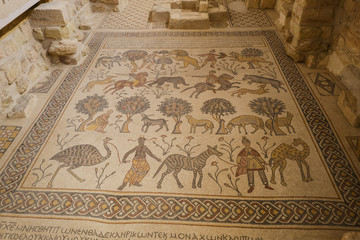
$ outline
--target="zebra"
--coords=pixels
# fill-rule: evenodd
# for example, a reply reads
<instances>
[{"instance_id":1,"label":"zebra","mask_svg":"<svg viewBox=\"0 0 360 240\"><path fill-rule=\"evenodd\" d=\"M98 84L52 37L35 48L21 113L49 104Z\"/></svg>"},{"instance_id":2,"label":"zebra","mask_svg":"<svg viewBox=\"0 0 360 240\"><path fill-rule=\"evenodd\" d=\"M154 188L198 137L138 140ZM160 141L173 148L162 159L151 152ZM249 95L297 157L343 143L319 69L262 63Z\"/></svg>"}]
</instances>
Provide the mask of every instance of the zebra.
<instances>
[{"instance_id":1,"label":"zebra","mask_svg":"<svg viewBox=\"0 0 360 240\"><path fill-rule=\"evenodd\" d=\"M216 145L213 147L207 145L208 149L197 156L193 157L190 157L179 154L174 154L170 155L165 159L156 172L153 177L154 178L160 171L162 167L166 164L167 169L162 175L157 185L157 188L161 188L162 181L163 181L165 176L174 171L173 175L177 183L179 188L184 188L178 178L178 173L183 169L189 171L193 171L194 176L192 183L192 188L196 188L196 179L198 172L200 177L197 184L197 188L201 188L201 184L203 176L202 170L205 165L207 160L211 155L215 155L219 157L223 155L223 153L219 152Z\"/></svg>"}]
</instances>

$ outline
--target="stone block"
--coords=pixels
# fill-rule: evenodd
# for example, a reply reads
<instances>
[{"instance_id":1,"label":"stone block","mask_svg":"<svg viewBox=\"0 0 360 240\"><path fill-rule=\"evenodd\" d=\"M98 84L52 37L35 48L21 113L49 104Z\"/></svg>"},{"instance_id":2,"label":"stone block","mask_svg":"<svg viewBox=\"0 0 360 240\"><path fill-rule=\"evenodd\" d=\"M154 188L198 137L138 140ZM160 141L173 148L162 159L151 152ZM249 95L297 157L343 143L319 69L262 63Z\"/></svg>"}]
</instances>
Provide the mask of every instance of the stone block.
<instances>
[{"instance_id":1,"label":"stone block","mask_svg":"<svg viewBox=\"0 0 360 240\"><path fill-rule=\"evenodd\" d=\"M219 7L213 8L209 8L208 13L210 22L214 22L227 21L228 19L228 12L227 10L223 5L219 5Z\"/></svg>"},{"instance_id":2,"label":"stone block","mask_svg":"<svg viewBox=\"0 0 360 240\"><path fill-rule=\"evenodd\" d=\"M354 127L360 127L360 83L359 78L360 80L360 69L350 64L341 74L341 81L345 87L341 92L338 98L337 104L350 124Z\"/></svg>"},{"instance_id":3,"label":"stone block","mask_svg":"<svg viewBox=\"0 0 360 240\"><path fill-rule=\"evenodd\" d=\"M187 10L197 11L196 10L197 0L183 0L181 1L182 5L182 9Z\"/></svg>"},{"instance_id":4,"label":"stone block","mask_svg":"<svg viewBox=\"0 0 360 240\"><path fill-rule=\"evenodd\" d=\"M152 11L150 13L150 21L153 22L165 22L165 23L169 22L171 7L171 3L169 2L156 2L153 7Z\"/></svg>"},{"instance_id":5,"label":"stone block","mask_svg":"<svg viewBox=\"0 0 360 240\"><path fill-rule=\"evenodd\" d=\"M76 40L72 40L64 39L66 40L57 41L53 41L50 46L48 52L53 55L57 55L62 56L74 54L77 52L78 48L78 41Z\"/></svg>"},{"instance_id":6,"label":"stone block","mask_svg":"<svg viewBox=\"0 0 360 240\"><path fill-rule=\"evenodd\" d=\"M35 95L25 94L24 94L17 99L16 104L7 115L7 117L12 119L19 118L25 118L31 115L31 114L33 110L36 105L37 99Z\"/></svg>"},{"instance_id":7,"label":"stone block","mask_svg":"<svg viewBox=\"0 0 360 240\"><path fill-rule=\"evenodd\" d=\"M298 24L298 23L294 21L290 21L290 30L294 37L300 40L312 38L318 38L320 37L322 33L322 29L318 27L314 26L302 26Z\"/></svg>"},{"instance_id":8,"label":"stone block","mask_svg":"<svg viewBox=\"0 0 360 240\"><path fill-rule=\"evenodd\" d=\"M45 3L40 5L36 8L33 11L30 17L30 22L33 27L40 27L61 26L65 26L69 21L70 20L69 11L65 2L55 1L53 2Z\"/></svg>"},{"instance_id":9,"label":"stone block","mask_svg":"<svg viewBox=\"0 0 360 240\"><path fill-rule=\"evenodd\" d=\"M198 9L198 12L206 12L204 13L208 12L208 9L209 5L208 1L199 1L197 9Z\"/></svg>"},{"instance_id":10,"label":"stone block","mask_svg":"<svg viewBox=\"0 0 360 240\"><path fill-rule=\"evenodd\" d=\"M61 27L46 27L44 31L46 39L47 38L49 38L58 40L63 39L63 37L61 31Z\"/></svg>"},{"instance_id":11,"label":"stone block","mask_svg":"<svg viewBox=\"0 0 360 240\"><path fill-rule=\"evenodd\" d=\"M5 52L7 56L13 56L19 49L17 45L15 40L14 39L10 39L6 41L4 41L4 45L3 45Z\"/></svg>"},{"instance_id":12,"label":"stone block","mask_svg":"<svg viewBox=\"0 0 360 240\"><path fill-rule=\"evenodd\" d=\"M21 94L25 93L29 86L29 80L24 76L19 77L15 82L16 86L17 93Z\"/></svg>"},{"instance_id":13,"label":"stone block","mask_svg":"<svg viewBox=\"0 0 360 240\"><path fill-rule=\"evenodd\" d=\"M344 36L345 44L346 49L347 49L354 54L359 55L360 55L360 32L353 28L348 27L344 32L345 32Z\"/></svg>"},{"instance_id":14,"label":"stone block","mask_svg":"<svg viewBox=\"0 0 360 240\"><path fill-rule=\"evenodd\" d=\"M43 73L40 68L37 64L33 64L30 68L28 72L27 71L27 76L32 83L36 82L39 78L42 73Z\"/></svg>"},{"instance_id":15,"label":"stone block","mask_svg":"<svg viewBox=\"0 0 360 240\"><path fill-rule=\"evenodd\" d=\"M341 239L342 240L359 240L360 238L360 232L350 232L343 234L343 235Z\"/></svg>"},{"instance_id":16,"label":"stone block","mask_svg":"<svg viewBox=\"0 0 360 240\"><path fill-rule=\"evenodd\" d=\"M4 50L3 43L2 45L0 41L0 60L6 57L5 48Z\"/></svg>"},{"instance_id":17,"label":"stone block","mask_svg":"<svg viewBox=\"0 0 360 240\"><path fill-rule=\"evenodd\" d=\"M33 31L33 35L35 39L41 41L45 40L45 37L43 32L41 28L34 28Z\"/></svg>"},{"instance_id":18,"label":"stone block","mask_svg":"<svg viewBox=\"0 0 360 240\"><path fill-rule=\"evenodd\" d=\"M174 29L208 29L210 26L209 20L209 16L207 13L189 12L181 12L181 10L171 10L170 15L169 28Z\"/></svg>"},{"instance_id":19,"label":"stone block","mask_svg":"<svg viewBox=\"0 0 360 240\"><path fill-rule=\"evenodd\" d=\"M34 29L32 29L28 20L27 20L23 21L23 22L19 24L19 28L20 30L23 34L27 42L31 40L32 38L32 30Z\"/></svg>"},{"instance_id":20,"label":"stone block","mask_svg":"<svg viewBox=\"0 0 360 240\"><path fill-rule=\"evenodd\" d=\"M249 8L259 8L260 4L260 0L246 0L246 7Z\"/></svg>"},{"instance_id":21,"label":"stone block","mask_svg":"<svg viewBox=\"0 0 360 240\"><path fill-rule=\"evenodd\" d=\"M28 71L27 70L30 64L30 62L25 56L23 57L22 57L20 61L21 61L21 64L22 72Z\"/></svg>"},{"instance_id":22,"label":"stone block","mask_svg":"<svg viewBox=\"0 0 360 240\"><path fill-rule=\"evenodd\" d=\"M259 6L262 9L270 9L274 8L276 1L277 0L261 0Z\"/></svg>"},{"instance_id":23,"label":"stone block","mask_svg":"<svg viewBox=\"0 0 360 240\"><path fill-rule=\"evenodd\" d=\"M102 3L103 3L111 5L118 5L119 4L119 0L98 0Z\"/></svg>"},{"instance_id":24,"label":"stone block","mask_svg":"<svg viewBox=\"0 0 360 240\"><path fill-rule=\"evenodd\" d=\"M61 63L72 65L76 65L80 64L83 59L84 61L84 57L89 54L90 49L89 48L88 46L84 46L81 50L79 48L78 50L75 54L64 56L59 56L59 61L63 62Z\"/></svg>"},{"instance_id":25,"label":"stone block","mask_svg":"<svg viewBox=\"0 0 360 240\"><path fill-rule=\"evenodd\" d=\"M286 43L285 48L286 52L288 56L292 58L295 62L300 62L304 61L305 57L303 54L297 52L291 45L287 44Z\"/></svg>"},{"instance_id":26,"label":"stone block","mask_svg":"<svg viewBox=\"0 0 360 240\"><path fill-rule=\"evenodd\" d=\"M110 5L103 3L97 2L91 5L93 11L96 12L119 12L119 6L117 5Z\"/></svg>"},{"instance_id":27,"label":"stone block","mask_svg":"<svg viewBox=\"0 0 360 240\"><path fill-rule=\"evenodd\" d=\"M11 85L21 73L22 71L22 69L20 61L17 59L10 59L8 62L1 66L0 67L1 70L3 70L8 81L8 84Z\"/></svg>"},{"instance_id":28,"label":"stone block","mask_svg":"<svg viewBox=\"0 0 360 240\"><path fill-rule=\"evenodd\" d=\"M12 35L13 33L13 38L18 45L21 46L26 44L27 43L27 39L24 35L20 30L21 29L17 27L13 32Z\"/></svg>"}]
</instances>

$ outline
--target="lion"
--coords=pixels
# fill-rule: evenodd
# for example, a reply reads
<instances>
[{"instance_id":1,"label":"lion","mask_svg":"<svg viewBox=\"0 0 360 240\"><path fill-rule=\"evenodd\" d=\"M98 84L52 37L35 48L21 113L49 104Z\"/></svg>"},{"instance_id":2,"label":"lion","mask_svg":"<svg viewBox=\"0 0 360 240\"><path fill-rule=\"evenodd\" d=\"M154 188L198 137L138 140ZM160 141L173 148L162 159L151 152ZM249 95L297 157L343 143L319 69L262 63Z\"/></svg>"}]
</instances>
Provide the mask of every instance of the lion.
<instances>
[{"instance_id":1,"label":"lion","mask_svg":"<svg viewBox=\"0 0 360 240\"><path fill-rule=\"evenodd\" d=\"M185 68L189 66L189 65L193 65L195 68L195 70L199 70L201 68L198 62L199 61L194 58L188 56L190 55L184 50L173 50L168 53L170 55L175 55L175 57L171 57L175 60L178 61L183 61L184 65L184 66L180 68Z\"/></svg>"},{"instance_id":2,"label":"lion","mask_svg":"<svg viewBox=\"0 0 360 240\"><path fill-rule=\"evenodd\" d=\"M259 63L268 63L271 65L273 65L273 63L265 60L264 58L260 57L250 57L242 56L241 54L234 52L230 52L230 56L234 59L231 59L236 61L243 62L247 62L249 66L250 69L254 69L255 68L254 66L255 64L256 68L260 68L263 66Z\"/></svg>"}]
</instances>

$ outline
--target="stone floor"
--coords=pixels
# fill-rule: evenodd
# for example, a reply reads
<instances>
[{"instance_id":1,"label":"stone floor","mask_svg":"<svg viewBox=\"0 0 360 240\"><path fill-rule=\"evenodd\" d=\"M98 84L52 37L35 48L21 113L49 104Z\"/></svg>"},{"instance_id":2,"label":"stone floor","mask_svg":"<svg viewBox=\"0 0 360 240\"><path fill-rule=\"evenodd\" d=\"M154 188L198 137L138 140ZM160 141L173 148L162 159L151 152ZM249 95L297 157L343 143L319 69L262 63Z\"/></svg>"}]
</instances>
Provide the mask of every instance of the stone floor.
<instances>
[{"instance_id":1,"label":"stone floor","mask_svg":"<svg viewBox=\"0 0 360 240\"><path fill-rule=\"evenodd\" d=\"M130 165L126 165L126 170L121 170L121 177L105 182L103 190L98 180L98 187L81 185L66 170L51 184L46 185L51 176L45 170L58 165L54 160L50 166L47 160L58 152L54 145L61 145L61 149L87 141L90 136L94 137L94 142L102 143L103 135L97 135L100 124L95 125L96 134L77 137L76 134L82 134L74 130L69 136L64 133L69 129L67 124L76 126L77 116L82 114L78 107L76 114L75 111L70 111L72 104L79 103L84 99L88 85L83 81L91 79L92 73L101 68L103 72L125 75L123 62L112 62L117 68L98 66L94 62L103 56L111 56L112 49L129 49L137 44L137 37L161 39L150 43L141 42L139 46L174 49L171 44L179 44L190 53L205 54L212 43L217 52L221 50L228 54L226 47L219 47L219 36L231 39L238 37L241 46L256 46L259 36L264 37L269 31L275 31L274 19L277 19L275 11L247 10L241 1L227 0L229 22L211 26L208 30L168 30L161 24L147 22L148 13L152 6L152 0L129 0L129 6L119 13L94 14L93 29L87 32L86 44L95 44L100 49L85 63L92 68L53 65L48 77L44 79L31 90L38 97L31 113L27 119L0 119L0 167L1 167L1 189L11 189L7 176L16 179L8 169L17 168L12 162L15 157L29 154L25 149L39 139L33 134L37 127L44 126L52 119L43 119L60 90L72 78L79 78L73 94L62 104L55 117L54 125L45 130L52 136L46 140L46 144L39 144L29 170L20 180L21 184L6 194L0 189L0 234L38 234L46 236L53 234L54 237L61 233L72 237L98 237L98 239L146 239L177 238L177 239L201 239L201 237L252 237L247 239L340 239L343 233L355 230L359 231L360 220L359 220L360 129L351 127L335 104L342 85L335 76L323 69L308 69L304 64L297 64L276 58L281 55L275 52L272 60L278 68L269 73L286 80L286 68L280 67L279 62L294 66L294 71L298 70L299 78L306 80L307 91L310 91L318 105L305 106L314 114L304 112L304 105L309 103L300 101L308 98L298 94L296 87L302 88L302 86L289 86L283 101L289 107L285 111L298 113L295 124L296 134L289 134L289 138L277 138L290 142L295 137L312 139L313 145L309 144L313 151L310 156L316 158L321 155L320 151L332 152L327 166L325 160L309 159L315 184L292 182L289 172L287 174L289 187L287 189L279 183L270 186L283 189L273 196L272 192L260 192L258 189L252 195L247 192L246 176L239 177L243 184L241 187L228 188L223 195L213 191L218 191L216 184L210 185L207 182L219 172L218 160L215 159L206 166L218 168L212 177L210 170L204 174L204 187L202 190L192 189L188 185L179 190L173 181L174 186L164 186L170 183L171 173L163 184L165 189L157 190L150 173L142 182L143 188L125 188L125 193L115 189L121 184ZM112 94L95 85L95 88L88 90L101 96L108 96L113 102L128 98L126 94L138 93L132 87L122 89L108 88L117 92ZM206 219L206 212L203 216L197 215L208 206L209 216L211 211L234 211L234 215L251 216L250 210L259 213L252 219L239 218L237 223L228 219L221 220L220 215L227 215L226 212L217 213L218 218L211 220ZM199 145L204 142L211 144L230 139L229 135L191 135L201 139ZM143 135L150 137L143 131L134 131L115 144L132 147L137 145L131 141ZM180 138L185 149L191 141L183 125L183 135L171 135ZM195 107L197 103L189 98L190 92L170 92L169 97L187 97ZM166 145L157 143L158 148L149 141L145 144L157 155ZM350 170L353 178L344 178L338 170L338 176L331 172L336 170L330 168ZM131 212L125 218L118 218L119 207L125 212L126 208L137 209L139 213ZM182 71L187 82L186 76L192 75L195 80L190 86L201 80L196 80L197 69ZM51 226L52 230L24 230L28 226ZM238 72L239 75L253 73L256 71L246 65ZM151 126L149 132L152 132L157 141L162 138L165 143L168 136L157 134ZM348 208L341 204L350 193L353 205ZM302 198L310 198L314 208L305 209ZM274 88L268 85L273 98L285 94L281 88L278 95ZM287 163L292 168L291 174L298 177L299 173L293 161ZM134 76L141 61L127 67ZM244 147L240 144L243 135L232 132L241 150ZM43 201L50 205L38 212L30 202L34 201L40 210ZM310 213L302 220L302 211L328 211L320 214ZM343 161L331 166L329 162L347 158L346 168ZM102 171L101 176L109 169L96 167L96 176ZM262 135L259 132L247 135L251 140ZM188 35L194 37L189 43L180 39ZM209 92L199 94L199 100L212 95ZM230 93L220 93L223 99L231 99ZM165 42L167 34L172 34L174 41ZM346 211L354 210L353 223ZM6 225L18 225L14 231L5 228ZM263 46L262 51L272 49L268 42ZM106 131L120 131L121 124ZM202 38L206 39L206 50L202 50ZM186 207L178 216L174 209ZM159 111L153 111L150 118L160 115ZM236 101L250 101L247 95ZM185 216L196 209L197 213L188 218ZM292 216L292 220L285 224L285 216ZM76 207L87 206L86 209L77 212ZM317 121L325 121L328 125L317 125ZM260 178L255 174L257 185L261 185ZM339 202L339 205L330 205L327 201ZM175 215L167 215L170 206ZM81 229L88 234L71 232ZM310 131L324 132L313 136ZM317 204L323 204L328 207L317 208ZM150 88L154 92L165 88ZM341 179L343 184L341 187L336 180ZM159 212L164 216L150 216ZM204 199L207 196L209 201L205 200L202 202L196 198ZM229 40L228 45L239 43ZM98 43L94 39L107 39ZM336 142L338 149L329 143ZM168 118L167 122L173 124L172 118ZM25 207L19 207L23 202L27 202ZM142 207L147 207L146 217ZM334 192L326 189L329 184ZM328 179L321 177L327 174L330 176ZM95 210L90 205L96 202ZM83 174L90 177L90 171ZM310 219L310 216L317 216L317 219ZM324 115L314 115L317 111ZM115 168L119 166L114 164L109 166ZM244 209L245 213L235 212ZM207 76L208 71L200 73ZM109 178L114 174L107 172ZM266 173L270 180L270 171ZM254 143L252 146L260 151ZM220 66L216 70L220 74ZM338 155L340 149L343 156ZM77 190L85 194L77 194ZM89 231L99 232L90 234ZM151 102L157 102L155 98Z\"/></svg>"}]
</instances>

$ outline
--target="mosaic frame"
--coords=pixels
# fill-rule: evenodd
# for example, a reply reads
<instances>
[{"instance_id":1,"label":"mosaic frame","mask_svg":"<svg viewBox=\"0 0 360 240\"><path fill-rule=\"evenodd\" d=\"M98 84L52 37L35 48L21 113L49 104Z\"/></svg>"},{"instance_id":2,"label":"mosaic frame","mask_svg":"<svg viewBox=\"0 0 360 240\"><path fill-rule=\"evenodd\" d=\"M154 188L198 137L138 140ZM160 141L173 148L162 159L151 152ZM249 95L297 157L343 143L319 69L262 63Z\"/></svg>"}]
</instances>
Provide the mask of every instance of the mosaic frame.
<instances>
[{"instance_id":1,"label":"mosaic frame","mask_svg":"<svg viewBox=\"0 0 360 240\"><path fill-rule=\"evenodd\" d=\"M258 227L270 225L275 228L293 227L306 229L315 227L323 229L345 228L350 229L360 226L360 217L358 213L360 209L360 190L359 179L352 166L318 102L307 85L296 65L286 54L281 41L274 30L267 31L231 32L149 32L95 33L89 44L91 52L83 64L72 68L63 81L52 98L13 155L5 165L0 174L0 214L34 217L67 218L77 219L86 217L91 220L128 223L133 222L144 222L157 223L161 222L208 225L213 224L221 226L249 226ZM163 196L159 194L138 195L106 194L93 192L83 193L45 190L41 192L37 191L25 191L17 189L40 149L47 139L48 135L77 86L81 78L105 39L109 37L153 37L170 37L235 36L264 36L273 52L277 61L294 96L326 163L328 169L338 190L342 196L342 200L333 201L321 200L285 200L243 199L236 197L223 199L217 198Z\"/></svg>"}]
</instances>

